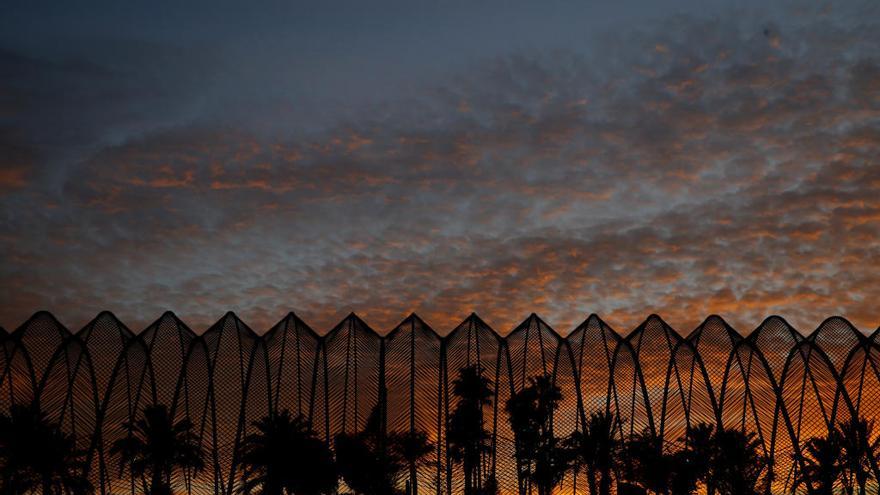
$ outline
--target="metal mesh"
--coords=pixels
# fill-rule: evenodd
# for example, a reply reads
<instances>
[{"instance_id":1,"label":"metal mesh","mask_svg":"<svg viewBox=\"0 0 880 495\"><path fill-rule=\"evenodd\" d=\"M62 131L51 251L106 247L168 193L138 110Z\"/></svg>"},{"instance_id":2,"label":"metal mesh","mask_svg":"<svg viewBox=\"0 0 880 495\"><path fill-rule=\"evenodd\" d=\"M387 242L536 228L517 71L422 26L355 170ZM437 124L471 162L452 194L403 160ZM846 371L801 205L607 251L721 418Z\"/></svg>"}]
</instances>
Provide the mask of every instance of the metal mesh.
<instances>
[{"instance_id":1,"label":"metal mesh","mask_svg":"<svg viewBox=\"0 0 880 495\"><path fill-rule=\"evenodd\" d=\"M0 328L0 410L7 411L12 404L35 401L88 451L89 476L101 494L137 492L141 489L120 473L119 460L110 455L110 444L125 435L123 423L137 418L148 404L165 403L176 419L190 419L205 454L205 471L178 473L174 487L188 494L234 494L239 488L236 450L256 419L283 408L306 418L329 445L336 434L361 430L374 406L383 405L384 426L391 432L426 432L435 449L417 468L416 485L422 495L462 493L464 485L462 469L448 456L447 424L458 400L450 388L460 369L473 365L492 382L492 400L483 407L484 428L490 432L492 448L481 461L478 475L483 482L494 479L502 493L516 493L518 485L513 434L504 411L505 402L534 376L549 374L562 392L561 406L552 419L555 433L561 437L580 429L590 412L609 410L624 419L621 436L652 429L671 446L695 423L707 422L755 432L766 455L774 461L774 491L789 492L799 467L794 457L807 437L824 434L832 424L857 416L880 418L880 332L866 337L841 317L829 318L805 338L778 316L769 318L745 338L717 316L711 316L685 338L655 315L623 337L594 314L563 338L534 313L503 338L473 313L443 338L414 314L383 337L353 313L322 337L292 312L261 336L230 312L202 335L197 335L170 312L136 335L110 313L102 313L73 335L49 313L39 312L10 334ZM586 493L586 475L576 468L563 480L558 493Z\"/></svg>"}]
</instances>

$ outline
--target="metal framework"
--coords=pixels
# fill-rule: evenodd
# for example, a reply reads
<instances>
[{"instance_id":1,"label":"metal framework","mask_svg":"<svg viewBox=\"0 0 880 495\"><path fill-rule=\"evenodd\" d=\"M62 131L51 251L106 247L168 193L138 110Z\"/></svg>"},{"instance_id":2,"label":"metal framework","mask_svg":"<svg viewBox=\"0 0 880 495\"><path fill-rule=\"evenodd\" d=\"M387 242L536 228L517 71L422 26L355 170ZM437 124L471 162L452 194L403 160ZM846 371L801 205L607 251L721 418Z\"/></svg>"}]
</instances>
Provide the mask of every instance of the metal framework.
<instances>
[{"instance_id":1,"label":"metal framework","mask_svg":"<svg viewBox=\"0 0 880 495\"><path fill-rule=\"evenodd\" d=\"M446 421L456 402L450 386L460 368L472 364L492 380L495 398L483 411L494 449L483 460L482 477L494 476L502 493L517 493L513 438L503 408L505 401L534 375L551 374L563 393L563 404L554 418L554 431L563 436L579 428L592 411L608 409L626 420L620 435L651 429L671 444L684 435L687 425L706 422L755 432L766 455L775 460L775 490L787 493L798 466L793 457L807 437L825 434L830 426L855 415L880 418L880 330L866 337L843 318L831 317L806 337L778 317L770 317L744 337L718 317L712 315L685 338L654 314L627 335L619 334L593 314L564 338L534 314L503 337L473 314L442 338L416 315L412 315L383 337L352 313L324 336L318 334L292 312L261 336L230 312L199 336L169 311L137 335L107 311L100 314L77 333L71 333L49 313L39 311L12 333L0 329L0 411L14 403L37 402L66 430L75 434L88 454L90 476L100 494L137 492L132 481L119 476L117 460L110 457L109 445L126 434L122 426L150 403L166 403L177 418L190 418L203 445L209 467L197 476L185 473L175 482L190 494L234 494L238 487L236 448L257 419L274 410L288 409L307 418L320 436L330 441L336 433L358 431L385 390L388 431L423 430L437 447L430 462L418 469L418 490L423 494L451 494L463 491L463 473L447 458ZM586 493L585 475L572 473L564 482L559 493Z\"/></svg>"}]
</instances>

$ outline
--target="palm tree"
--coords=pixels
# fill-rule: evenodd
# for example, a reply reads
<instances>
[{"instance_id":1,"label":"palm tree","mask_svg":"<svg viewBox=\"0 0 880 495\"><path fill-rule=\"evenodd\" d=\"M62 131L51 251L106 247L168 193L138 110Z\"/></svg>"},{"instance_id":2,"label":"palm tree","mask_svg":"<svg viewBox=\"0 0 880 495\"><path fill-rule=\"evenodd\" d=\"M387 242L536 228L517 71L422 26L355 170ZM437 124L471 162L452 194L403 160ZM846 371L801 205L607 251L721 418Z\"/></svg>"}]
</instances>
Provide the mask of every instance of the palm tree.
<instances>
[{"instance_id":1,"label":"palm tree","mask_svg":"<svg viewBox=\"0 0 880 495\"><path fill-rule=\"evenodd\" d=\"M530 493L532 484L537 487L539 495L549 495L554 487L559 484L568 468L568 450L553 434L553 415L562 399L561 391L548 374L537 377L531 377L527 386L507 400L506 409L515 438L515 457L517 461L521 493Z\"/></svg>"},{"instance_id":2,"label":"palm tree","mask_svg":"<svg viewBox=\"0 0 880 495\"><path fill-rule=\"evenodd\" d=\"M715 427L707 423L700 423L693 426L689 426L683 439L687 449L690 449L694 454L696 477L706 486L706 495L715 495L716 487L715 471L713 468L716 463L719 454Z\"/></svg>"},{"instance_id":3,"label":"palm tree","mask_svg":"<svg viewBox=\"0 0 880 495\"><path fill-rule=\"evenodd\" d=\"M651 431L647 430L639 434L634 435L625 442L623 455L626 460L623 476L628 483L642 488L642 490L665 495L669 493L670 485L670 474L671 470L668 464L669 459L664 456L662 440Z\"/></svg>"},{"instance_id":4,"label":"palm tree","mask_svg":"<svg viewBox=\"0 0 880 495\"><path fill-rule=\"evenodd\" d=\"M747 433L734 429L717 428L713 436L714 451L709 454L708 472L704 479L708 478L707 488L710 485L722 495L758 495L761 491L759 482L763 474L766 483L772 482L767 458L760 452L760 442L752 432ZM703 452L697 452L697 456L702 456Z\"/></svg>"},{"instance_id":5,"label":"palm tree","mask_svg":"<svg viewBox=\"0 0 880 495\"><path fill-rule=\"evenodd\" d=\"M242 492L250 493L258 487L261 495L281 495L285 491L290 495L318 495L330 493L337 487L337 475L331 451L326 444L318 438L301 415L294 417L286 409L276 414L266 416L252 423L257 432L247 434L240 448L241 468L243 472Z\"/></svg>"},{"instance_id":6,"label":"palm tree","mask_svg":"<svg viewBox=\"0 0 880 495\"><path fill-rule=\"evenodd\" d=\"M625 475L627 481L647 491L663 495L688 495L694 493L700 476L694 451L686 448L671 452L665 451L663 440L651 430L647 430L642 433L634 436L626 442L624 449L627 460Z\"/></svg>"},{"instance_id":7,"label":"palm tree","mask_svg":"<svg viewBox=\"0 0 880 495\"><path fill-rule=\"evenodd\" d=\"M804 445L804 452L794 458L801 464L801 470L795 475L793 490L805 484L809 491L816 495L833 495L834 485L836 481L840 479L845 469L840 455L842 448L840 433L836 428L832 428L825 437L813 437L808 439Z\"/></svg>"},{"instance_id":8,"label":"palm tree","mask_svg":"<svg viewBox=\"0 0 880 495\"><path fill-rule=\"evenodd\" d=\"M864 495L866 491L866 486L872 475L872 469L871 465L872 459L876 459L880 448L880 438L872 440L874 423L864 418L854 418L839 424L838 429L840 436L842 450L841 452L844 483L849 494L854 494L853 480L858 490L858 495Z\"/></svg>"},{"instance_id":9,"label":"palm tree","mask_svg":"<svg viewBox=\"0 0 880 495\"><path fill-rule=\"evenodd\" d=\"M398 433L392 434L390 444L392 449L397 451L401 459L409 466L409 478L407 482L411 488L409 492L413 495L417 495L418 491L417 474L418 468L424 465L426 459L434 450L434 446L428 439L427 434L423 431L412 429L404 433Z\"/></svg>"},{"instance_id":10,"label":"palm tree","mask_svg":"<svg viewBox=\"0 0 880 495\"><path fill-rule=\"evenodd\" d=\"M489 483L483 483L481 467L484 455L491 452L491 436L483 425L483 407L492 404L492 381L482 375L477 365L471 365L461 369L458 376L453 382L453 393L459 400L448 421L447 428L448 454L453 462L462 466L465 478L464 495L486 494L486 489L494 489L494 479Z\"/></svg>"},{"instance_id":11,"label":"palm tree","mask_svg":"<svg viewBox=\"0 0 880 495\"><path fill-rule=\"evenodd\" d=\"M77 448L75 437L62 431L58 425L49 421L37 404L27 405L12 405L9 414L0 413L0 493L14 495L33 492L40 488L43 495L59 495L63 493L84 494L92 491L91 483L83 473L85 469L82 450Z\"/></svg>"},{"instance_id":12,"label":"palm tree","mask_svg":"<svg viewBox=\"0 0 880 495\"><path fill-rule=\"evenodd\" d=\"M111 447L110 454L119 456L120 473L128 469L132 477L141 479L146 495L170 495L172 491L172 476L176 470L191 470L199 473L204 467L202 451L198 439L192 430L192 423L186 418L175 423L166 405L154 404L145 408L140 419L126 422L123 426L128 432L127 437L115 441Z\"/></svg>"},{"instance_id":13,"label":"palm tree","mask_svg":"<svg viewBox=\"0 0 880 495\"><path fill-rule=\"evenodd\" d=\"M400 493L399 487L409 473L407 481L413 494L416 490L417 470L434 448L425 432L413 429L407 432L387 434L383 425L384 395L374 407L363 430L353 434L345 433L337 435L335 439L337 461L339 471L347 486L357 494L372 495L392 495Z\"/></svg>"},{"instance_id":14,"label":"palm tree","mask_svg":"<svg viewBox=\"0 0 880 495\"><path fill-rule=\"evenodd\" d=\"M756 495L758 491L757 485L767 465L765 458L759 452L760 443L752 432L748 434L734 429L717 428L704 422L688 428L684 441L687 449L692 453L693 471L699 481L704 483L707 495L714 495L716 491L724 495Z\"/></svg>"},{"instance_id":15,"label":"palm tree","mask_svg":"<svg viewBox=\"0 0 880 495\"><path fill-rule=\"evenodd\" d=\"M590 495L610 495L612 483L612 472L617 464L619 452L622 444L616 434L619 422L615 415L608 412L593 412L585 423L581 431L574 431L567 441L579 463L584 465L587 472Z\"/></svg>"}]
</instances>

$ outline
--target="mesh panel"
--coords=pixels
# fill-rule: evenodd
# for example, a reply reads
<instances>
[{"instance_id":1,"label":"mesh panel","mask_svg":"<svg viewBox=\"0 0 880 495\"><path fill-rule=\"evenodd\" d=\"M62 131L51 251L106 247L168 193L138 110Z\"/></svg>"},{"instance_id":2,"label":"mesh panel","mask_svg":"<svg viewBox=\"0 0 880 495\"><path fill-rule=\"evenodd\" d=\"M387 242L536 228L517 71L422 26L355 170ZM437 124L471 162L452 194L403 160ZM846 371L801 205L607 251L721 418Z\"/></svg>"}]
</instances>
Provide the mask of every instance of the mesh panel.
<instances>
[{"instance_id":1,"label":"mesh panel","mask_svg":"<svg viewBox=\"0 0 880 495\"><path fill-rule=\"evenodd\" d=\"M7 413L11 404L12 394L12 389L11 387L12 381L9 377L9 360L12 349L12 343L6 331L0 327L0 413Z\"/></svg>"},{"instance_id":2,"label":"mesh panel","mask_svg":"<svg viewBox=\"0 0 880 495\"><path fill-rule=\"evenodd\" d=\"M39 403L51 421L60 425L63 431L75 435L79 450L88 451L96 426L96 421L98 414L98 401L92 364L85 347L77 337L70 337L68 341L58 348L56 353L50 360L39 390Z\"/></svg>"},{"instance_id":3,"label":"mesh panel","mask_svg":"<svg viewBox=\"0 0 880 495\"><path fill-rule=\"evenodd\" d=\"M31 389L27 391L27 387L23 387L24 396L19 396L17 402L21 400L28 401L36 399L37 390L53 356L58 352L59 348L70 336L70 332L48 312L38 312L14 332L14 337L19 347L17 352L13 351L13 381L20 383L20 379L25 373L30 375L31 383Z\"/></svg>"},{"instance_id":4,"label":"mesh panel","mask_svg":"<svg viewBox=\"0 0 880 495\"><path fill-rule=\"evenodd\" d=\"M218 477L215 470L220 458L229 454L213 451L214 417L214 396L211 387L211 368L209 352L204 339L198 338L192 341L181 377L172 406L174 421L189 420L192 425L202 450L209 453L209 462L205 463L215 468L198 473L188 470L182 473L174 473L178 477L174 486L185 486L187 493L206 494L213 493Z\"/></svg>"},{"instance_id":5,"label":"mesh panel","mask_svg":"<svg viewBox=\"0 0 880 495\"><path fill-rule=\"evenodd\" d=\"M93 439L93 443L89 447L90 475L93 485L103 487L108 481L106 451L112 443L107 443L102 433L103 427L101 417L106 393L110 390L117 364L127 345L134 337L133 333L110 312L102 312L77 333L79 340L84 344L86 353L90 359L94 374L95 384L95 394L97 417L94 425L96 434Z\"/></svg>"},{"instance_id":6,"label":"mesh panel","mask_svg":"<svg viewBox=\"0 0 880 495\"><path fill-rule=\"evenodd\" d=\"M227 313L223 318L206 331L203 337L206 346L214 383L223 383L222 387L216 387L213 396L212 418L213 436L210 448L215 464L215 482L223 494L231 494L237 491L239 478L236 474L236 454L240 443L251 423L267 414L269 409L269 393L265 350L256 334L232 313Z\"/></svg>"},{"instance_id":7,"label":"mesh panel","mask_svg":"<svg viewBox=\"0 0 880 495\"><path fill-rule=\"evenodd\" d=\"M416 467L416 491L423 494L437 494L445 489L444 449L440 437L442 430L441 339L430 327L417 316L411 315L395 328L387 337L385 353L385 381L387 388L387 427L390 432L425 432L435 447L433 452Z\"/></svg>"},{"instance_id":8,"label":"mesh panel","mask_svg":"<svg viewBox=\"0 0 880 495\"><path fill-rule=\"evenodd\" d=\"M310 417L312 398L314 392L316 367L320 341L312 329L294 314L290 314L273 327L264 337L269 361L273 407L278 411L289 410L292 414Z\"/></svg>"},{"instance_id":9,"label":"mesh panel","mask_svg":"<svg viewBox=\"0 0 880 495\"><path fill-rule=\"evenodd\" d=\"M180 375L184 367L187 354L195 335L189 328L172 313L166 312L140 335L147 347L148 359L153 365L148 368L152 375L152 388L149 392L148 399L151 403L171 404L175 394Z\"/></svg>"},{"instance_id":10,"label":"mesh panel","mask_svg":"<svg viewBox=\"0 0 880 495\"><path fill-rule=\"evenodd\" d=\"M846 359L855 348L860 345L864 337L845 319L838 317L833 317L824 321L814 333L809 336L809 340L815 343L828 357L834 366L835 370L839 372L842 368Z\"/></svg>"},{"instance_id":11,"label":"mesh panel","mask_svg":"<svg viewBox=\"0 0 880 495\"><path fill-rule=\"evenodd\" d=\"M327 336L325 342L327 395L328 401L329 434L331 439L338 433L354 433L362 430L371 411L378 403L381 380L380 356L381 350L381 338L357 316L352 314L335 327Z\"/></svg>"},{"instance_id":12,"label":"mesh panel","mask_svg":"<svg viewBox=\"0 0 880 495\"><path fill-rule=\"evenodd\" d=\"M784 456L789 457L801 447L799 438L812 436L825 436L832 425L849 419L849 412L845 407L840 418L836 406L838 380L831 363L823 352L809 341L804 341L793 350L786 367L781 384L781 395L790 424L787 436L781 435L777 442L777 458ZM791 480L797 473L798 465L792 464L790 473L785 473L786 487L791 484Z\"/></svg>"},{"instance_id":13,"label":"mesh panel","mask_svg":"<svg viewBox=\"0 0 880 495\"><path fill-rule=\"evenodd\" d=\"M506 401L510 392L504 392L499 383L503 378L501 374L501 348L502 342L494 331L476 315L472 314L447 336L446 361L444 392L444 412L447 422L458 401L452 391L452 384L461 369L470 366L476 366L480 374L492 381L494 392L491 402L483 407L483 421L485 429L491 433L496 446L493 453L483 456L478 475L483 484L495 475L496 455L502 458L509 458L513 453L512 436L503 436L499 439L497 433L499 401ZM453 493L460 493L464 491L465 482L461 467L454 465L447 456L447 490ZM498 480L502 489L515 492L517 483L515 469L502 473Z\"/></svg>"}]
</instances>

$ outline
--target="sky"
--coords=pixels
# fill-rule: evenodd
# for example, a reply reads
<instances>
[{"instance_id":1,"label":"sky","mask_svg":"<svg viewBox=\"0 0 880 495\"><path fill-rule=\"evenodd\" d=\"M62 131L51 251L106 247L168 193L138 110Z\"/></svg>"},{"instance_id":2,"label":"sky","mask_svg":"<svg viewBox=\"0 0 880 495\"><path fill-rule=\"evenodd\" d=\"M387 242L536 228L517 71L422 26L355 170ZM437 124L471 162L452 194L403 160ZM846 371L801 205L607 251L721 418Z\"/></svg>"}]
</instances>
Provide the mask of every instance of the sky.
<instances>
[{"instance_id":1,"label":"sky","mask_svg":"<svg viewBox=\"0 0 880 495\"><path fill-rule=\"evenodd\" d=\"M231 310L260 333L292 310L321 333L354 310L381 334L415 311L442 334L474 311L503 334L535 311L563 335L593 312L619 331L629 330L655 312L683 334L716 313L745 334L776 313L807 334L830 315L843 315L866 333L878 328L880 316L880 2L578 1L222 2L54 2L10 0L0 4L0 325L11 331L37 310L48 310L74 330L106 308L137 331L170 309L199 332Z\"/></svg>"}]
</instances>

